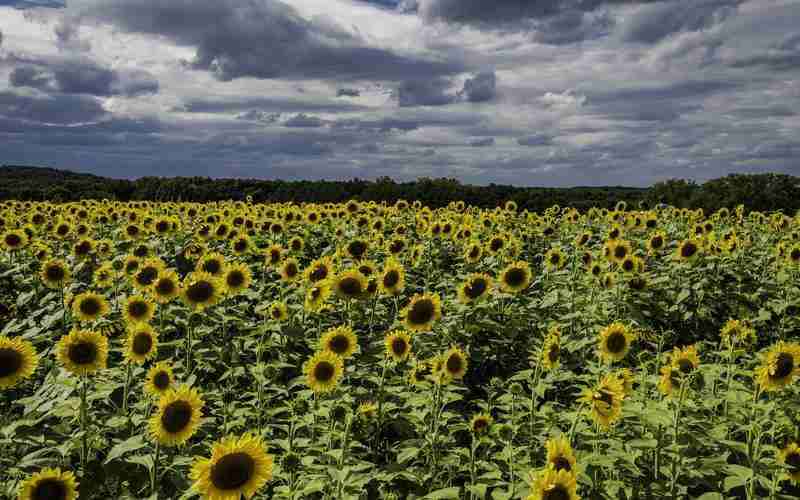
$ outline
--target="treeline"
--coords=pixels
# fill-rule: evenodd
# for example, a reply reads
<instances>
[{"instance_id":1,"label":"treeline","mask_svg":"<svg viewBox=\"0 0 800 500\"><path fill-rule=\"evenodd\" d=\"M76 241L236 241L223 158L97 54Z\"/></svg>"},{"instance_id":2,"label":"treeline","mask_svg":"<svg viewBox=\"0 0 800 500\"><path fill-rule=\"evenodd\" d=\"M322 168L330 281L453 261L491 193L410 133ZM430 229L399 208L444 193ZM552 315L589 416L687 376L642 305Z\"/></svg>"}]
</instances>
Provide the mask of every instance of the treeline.
<instances>
[{"instance_id":1,"label":"treeline","mask_svg":"<svg viewBox=\"0 0 800 500\"><path fill-rule=\"evenodd\" d=\"M436 179L424 178L411 182L398 182L386 177L371 181L356 179L345 181L298 181L235 179L213 179L205 177L164 178L146 177L135 180L121 180L46 168L19 166L0 166L0 199L67 201L90 199L177 201L203 202L225 200L243 200L250 196L255 202L341 202L350 199L393 202L399 199L418 200L432 207L445 205L452 201L462 200L471 205L483 207L499 206L509 200L515 201L519 207L540 212L553 205L570 206L585 210L592 206L612 208L620 201L625 201L630 208L650 208L662 203L682 207L715 210L723 206L733 208L742 203L747 209L767 211L778 210L793 214L800 208L800 178L781 174L733 175L699 184L685 180L671 180L659 183L649 188L611 187L540 188L490 184L486 186L465 185L454 179Z\"/></svg>"}]
</instances>

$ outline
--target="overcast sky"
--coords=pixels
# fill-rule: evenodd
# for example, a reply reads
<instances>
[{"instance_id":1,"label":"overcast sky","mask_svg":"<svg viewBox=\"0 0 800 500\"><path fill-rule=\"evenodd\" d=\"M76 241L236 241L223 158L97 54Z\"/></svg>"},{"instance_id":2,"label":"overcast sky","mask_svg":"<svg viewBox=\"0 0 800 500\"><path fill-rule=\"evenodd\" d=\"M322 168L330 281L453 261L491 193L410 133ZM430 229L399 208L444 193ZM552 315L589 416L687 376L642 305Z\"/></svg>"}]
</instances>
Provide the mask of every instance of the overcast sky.
<instances>
[{"instance_id":1,"label":"overcast sky","mask_svg":"<svg viewBox=\"0 0 800 500\"><path fill-rule=\"evenodd\" d=\"M454 177L471 184L496 183L545 186L612 185L643 186L674 177L704 180L736 172L780 172L800 175L800 0L69 0L0 1L0 164L32 164L130 178L148 175L317 179Z\"/></svg>"}]
</instances>

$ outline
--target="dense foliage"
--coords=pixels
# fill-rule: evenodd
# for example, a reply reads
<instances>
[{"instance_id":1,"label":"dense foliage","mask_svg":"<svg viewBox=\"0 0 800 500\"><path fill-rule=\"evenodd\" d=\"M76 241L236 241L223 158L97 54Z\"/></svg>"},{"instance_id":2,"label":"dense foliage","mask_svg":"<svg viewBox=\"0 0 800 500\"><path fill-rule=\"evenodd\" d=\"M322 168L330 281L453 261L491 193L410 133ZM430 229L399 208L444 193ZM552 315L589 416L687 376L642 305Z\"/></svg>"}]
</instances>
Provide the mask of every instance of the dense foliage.
<instances>
[{"instance_id":1,"label":"dense foliage","mask_svg":"<svg viewBox=\"0 0 800 500\"><path fill-rule=\"evenodd\" d=\"M800 316L800 216L724 209L712 213L671 207L640 211L621 203L612 208L523 210L512 201L489 211L458 202L434 210L419 202L257 203L250 200L200 204L85 200L73 203L8 201L0 207L0 496L24 499L190 498L393 499L451 499L796 498L800 492Z\"/></svg>"}]
</instances>

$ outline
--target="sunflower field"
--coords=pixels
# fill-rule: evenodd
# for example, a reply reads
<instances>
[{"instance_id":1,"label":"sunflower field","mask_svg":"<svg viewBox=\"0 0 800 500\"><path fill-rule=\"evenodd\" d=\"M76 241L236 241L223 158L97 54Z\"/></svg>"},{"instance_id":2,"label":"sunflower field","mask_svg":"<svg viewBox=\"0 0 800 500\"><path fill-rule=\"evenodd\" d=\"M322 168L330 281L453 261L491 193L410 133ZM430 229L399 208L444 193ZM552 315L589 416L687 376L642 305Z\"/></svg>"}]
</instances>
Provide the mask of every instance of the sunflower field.
<instances>
[{"instance_id":1,"label":"sunflower field","mask_svg":"<svg viewBox=\"0 0 800 500\"><path fill-rule=\"evenodd\" d=\"M725 209L712 213L662 206L652 210L552 207L540 214L517 209L513 201L489 211L456 203L435 209L401 200L392 205L353 200L342 204L193 203L88 201L64 204L8 201L0 204L0 498L30 500L117 499L517 499L540 500L613 499L790 499L800 494L800 215Z\"/></svg>"}]
</instances>

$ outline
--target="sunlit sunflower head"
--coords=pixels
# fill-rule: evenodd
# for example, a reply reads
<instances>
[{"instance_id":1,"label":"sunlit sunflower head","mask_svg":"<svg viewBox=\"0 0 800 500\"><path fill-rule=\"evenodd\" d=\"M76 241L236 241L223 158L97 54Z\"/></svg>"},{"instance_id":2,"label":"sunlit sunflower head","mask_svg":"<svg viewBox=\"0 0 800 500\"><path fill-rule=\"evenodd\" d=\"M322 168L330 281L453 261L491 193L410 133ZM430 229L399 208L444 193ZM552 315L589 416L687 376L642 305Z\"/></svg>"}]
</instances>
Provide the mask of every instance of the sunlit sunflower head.
<instances>
[{"instance_id":1,"label":"sunlit sunflower head","mask_svg":"<svg viewBox=\"0 0 800 500\"><path fill-rule=\"evenodd\" d=\"M267 448L260 438L251 434L246 434L239 437L225 437L213 445L210 458L195 458L190 474L192 489L204 500L238 500L243 497L250 500L273 477L273 456L267 454Z\"/></svg>"},{"instance_id":2,"label":"sunlit sunflower head","mask_svg":"<svg viewBox=\"0 0 800 500\"><path fill-rule=\"evenodd\" d=\"M432 369L431 364L425 361L416 360L409 371L408 376L408 381L409 385L417 387L422 386L429 383Z\"/></svg>"},{"instance_id":3,"label":"sunlit sunflower head","mask_svg":"<svg viewBox=\"0 0 800 500\"><path fill-rule=\"evenodd\" d=\"M90 322L98 319L104 316L109 312L110 308L105 298L101 295L91 292L85 292L76 296L72 303L72 310L75 317L84 322Z\"/></svg>"},{"instance_id":4,"label":"sunlit sunflower head","mask_svg":"<svg viewBox=\"0 0 800 500\"><path fill-rule=\"evenodd\" d=\"M148 370L144 387L146 392L154 396L161 396L174 387L175 381L171 365L165 360L154 365Z\"/></svg>"},{"instance_id":5,"label":"sunlit sunflower head","mask_svg":"<svg viewBox=\"0 0 800 500\"><path fill-rule=\"evenodd\" d=\"M266 313L269 318L273 321L280 322L285 322L288 318L288 309L286 303L282 301L274 301L268 306Z\"/></svg>"},{"instance_id":6,"label":"sunlit sunflower head","mask_svg":"<svg viewBox=\"0 0 800 500\"><path fill-rule=\"evenodd\" d=\"M165 304L170 302L180 294L180 283L178 275L174 269L164 269L159 272L150 289L150 294L157 303L161 304Z\"/></svg>"},{"instance_id":7,"label":"sunlit sunflower head","mask_svg":"<svg viewBox=\"0 0 800 500\"><path fill-rule=\"evenodd\" d=\"M362 297L365 293L368 285L367 278L360 272L356 269L350 269L339 273L334 279L333 287L336 295L344 299L357 299Z\"/></svg>"},{"instance_id":8,"label":"sunlit sunflower head","mask_svg":"<svg viewBox=\"0 0 800 500\"><path fill-rule=\"evenodd\" d=\"M588 231L584 231L576 236L573 241L573 243L576 247L581 248L585 247L591 241L592 237L592 233Z\"/></svg>"},{"instance_id":9,"label":"sunlit sunflower head","mask_svg":"<svg viewBox=\"0 0 800 500\"><path fill-rule=\"evenodd\" d=\"M761 366L756 369L756 377L761 390L766 391L776 391L781 389L792 383L795 378L800 374L800 344L780 341L767 351L762 360Z\"/></svg>"},{"instance_id":10,"label":"sunlit sunflower head","mask_svg":"<svg viewBox=\"0 0 800 500\"><path fill-rule=\"evenodd\" d=\"M619 268L624 274L632 275L642 271L644 267L643 261L638 257L633 255L629 255L622 260L618 263Z\"/></svg>"},{"instance_id":11,"label":"sunlit sunflower head","mask_svg":"<svg viewBox=\"0 0 800 500\"><path fill-rule=\"evenodd\" d=\"M347 326L342 326L330 329L323 334L320 343L320 350L332 352L344 360L350 358L354 353L358 346L357 338L352 329Z\"/></svg>"},{"instance_id":12,"label":"sunlit sunflower head","mask_svg":"<svg viewBox=\"0 0 800 500\"><path fill-rule=\"evenodd\" d=\"M409 357L411 350L411 338L409 334L401 330L395 330L386 335L385 340L386 355L390 357L395 361L400 362L404 361Z\"/></svg>"},{"instance_id":13,"label":"sunlit sunflower head","mask_svg":"<svg viewBox=\"0 0 800 500\"><path fill-rule=\"evenodd\" d=\"M357 261L362 259L366 256L369 249L369 242L363 239L357 238L347 243L346 248L345 247L346 252L353 260Z\"/></svg>"},{"instance_id":14,"label":"sunlit sunflower head","mask_svg":"<svg viewBox=\"0 0 800 500\"><path fill-rule=\"evenodd\" d=\"M682 348L674 347L671 356L671 362L679 371L682 376L688 376L698 368L700 364L699 356L696 348L693 344Z\"/></svg>"},{"instance_id":15,"label":"sunlit sunflower head","mask_svg":"<svg viewBox=\"0 0 800 500\"><path fill-rule=\"evenodd\" d=\"M134 255L129 255L124 259L123 266L124 271L128 277L133 277L137 272L142 260L141 258Z\"/></svg>"},{"instance_id":16,"label":"sunlit sunflower head","mask_svg":"<svg viewBox=\"0 0 800 500\"><path fill-rule=\"evenodd\" d=\"M627 257L633 253L633 249L631 244L629 241L620 239L611 239L606 244L608 248L608 258L612 261L619 264Z\"/></svg>"},{"instance_id":17,"label":"sunlit sunflower head","mask_svg":"<svg viewBox=\"0 0 800 500\"><path fill-rule=\"evenodd\" d=\"M76 375L89 375L106 368L108 352L108 341L106 337L96 331L72 329L69 334L62 337L57 344L57 357L62 366L68 371Z\"/></svg>"},{"instance_id":18,"label":"sunlit sunflower head","mask_svg":"<svg viewBox=\"0 0 800 500\"><path fill-rule=\"evenodd\" d=\"M40 273L40 278L48 288L57 289L62 288L65 284L69 282L71 275L69 269L63 260L59 259L49 259L43 263Z\"/></svg>"},{"instance_id":19,"label":"sunlit sunflower head","mask_svg":"<svg viewBox=\"0 0 800 500\"><path fill-rule=\"evenodd\" d=\"M304 371L306 375L308 386L316 393L324 393L332 391L337 387L339 380L342 376L344 371L344 366L342 358L330 351L319 351L304 364Z\"/></svg>"},{"instance_id":20,"label":"sunlit sunflower head","mask_svg":"<svg viewBox=\"0 0 800 500\"><path fill-rule=\"evenodd\" d=\"M228 293L234 295L239 293L249 288L252 282L252 274L249 267L243 263L239 263L226 266L222 279L225 284L225 288Z\"/></svg>"},{"instance_id":21,"label":"sunlit sunflower head","mask_svg":"<svg viewBox=\"0 0 800 500\"><path fill-rule=\"evenodd\" d=\"M478 301L488 296L493 286L493 280L489 275L482 273L473 273L458 287L457 294L459 302L467 304Z\"/></svg>"},{"instance_id":22,"label":"sunlit sunflower head","mask_svg":"<svg viewBox=\"0 0 800 500\"><path fill-rule=\"evenodd\" d=\"M622 401L625 396L624 388L622 383L618 377L613 374L608 374L601 379L597 386L584 391L581 401L589 406L590 410L590 416L595 423L606 429L615 423L621 417L622 411Z\"/></svg>"},{"instance_id":23,"label":"sunlit sunflower head","mask_svg":"<svg viewBox=\"0 0 800 500\"><path fill-rule=\"evenodd\" d=\"M82 238L73 244L72 249L72 254L77 260L81 260L89 258L92 254L95 249L96 243L93 239L89 238Z\"/></svg>"},{"instance_id":24,"label":"sunlit sunflower head","mask_svg":"<svg viewBox=\"0 0 800 500\"><path fill-rule=\"evenodd\" d=\"M8 230L0 236L0 243L5 250L9 252L15 252L24 248L28 243L29 239L26 233L21 230Z\"/></svg>"},{"instance_id":25,"label":"sunlit sunflower head","mask_svg":"<svg viewBox=\"0 0 800 500\"><path fill-rule=\"evenodd\" d=\"M301 277L301 271L298 263L296 259L291 257L284 260L281 265L279 271L282 280L289 283L296 281Z\"/></svg>"},{"instance_id":26,"label":"sunlit sunflower head","mask_svg":"<svg viewBox=\"0 0 800 500\"><path fill-rule=\"evenodd\" d=\"M158 349L158 334L148 323L136 323L131 326L126 340L124 352L125 359L131 362L139 365L144 364L147 360L156 356Z\"/></svg>"},{"instance_id":27,"label":"sunlit sunflower head","mask_svg":"<svg viewBox=\"0 0 800 500\"><path fill-rule=\"evenodd\" d=\"M135 288L140 291L148 290L153 284L161 271L165 269L164 262L157 258L149 258L140 262L138 267L132 277L132 283Z\"/></svg>"},{"instance_id":28,"label":"sunlit sunflower head","mask_svg":"<svg viewBox=\"0 0 800 500\"><path fill-rule=\"evenodd\" d=\"M499 283L502 290L507 293L518 293L528 288L532 279L532 274L528 263L523 261L518 261L507 266L500 272L499 279Z\"/></svg>"},{"instance_id":29,"label":"sunlit sunflower head","mask_svg":"<svg viewBox=\"0 0 800 500\"><path fill-rule=\"evenodd\" d=\"M65 239L70 236L73 230L72 225L65 221L57 221L53 227L53 234L56 238L61 240Z\"/></svg>"},{"instance_id":30,"label":"sunlit sunflower head","mask_svg":"<svg viewBox=\"0 0 800 500\"><path fill-rule=\"evenodd\" d=\"M113 284L116 277L116 272L110 262L105 262L93 271L93 282L95 286L101 289L109 288Z\"/></svg>"},{"instance_id":31,"label":"sunlit sunflower head","mask_svg":"<svg viewBox=\"0 0 800 500\"><path fill-rule=\"evenodd\" d=\"M647 244L647 249L651 254L655 254L662 250L666 245L667 241L666 236L663 232L656 232L649 237Z\"/></svg>"},{"instance_id":32,"label":"sunlit sunflower head","mask_svg":"<svg viewBox=\"0 0 800 500\"><path fill-rule=\"evenodd\" d=\"M576 476L576 459L570 443L568 439L562 435L556 438L551 438L546 441L545 446L547 454L547 461L548 467L552 467L555 471L565 471Z\"/></svg>"},{"instance_id":33,"label":"sunlit sunflower head","mask_svg":"<svg viewBox=\"0 0 800 500\"><path fill-rule=\"evenodd\" d=\"M332 293L332 289L328 280L324 280L311 285L306 291L304 302L304 309L308 312L317 313L326 308L326 302Z\"/></svg>"},{"instance_id":34,"label":"sunlit sunflower head","mask_svg":"<svg viewBox=\"0 0 800 500\"><path fill-rule=\"evenodd\" d=\"M682 380L681 370L673 363L669 363L660 368L660 376L658 384L658 390L664 395L670 397L674 396L680 389Z\"/></svg>"},{"instance_id":35,"label":"sunlit sunflower head","mask_svg":"<svg viewBox=\"0 0 800 500\"><path fill-rule=\"evenodd\" d=\"M480 261L483 256L483 247L479 244L475 242L471 242L465 246L464 255L464 260L470 264L474 264Z\"/></svg>"},{"instance_id":36,"label":"sunlit sunflower head","mask_svg":"<svg viewBox=\"0 0 800 500\"><path fill-rule=\"evenodd\" d=\"M786 259L787 263L793 266L800 266L800 243L796 243L787 249L786 254Z\"/></svg>"},{"instance_id":37,"label":"sunlit sunflower head","mask_svg":"<svg viewBox=\"0 0 800 500\"><path fill-rule=\"evenodd\" d=\"M556 368L560 365L561 349L560 336L550 334L545 338L541 353L542 363L545 369L551 370Z\"/></svg>"},{"instance_id":38,"label":"sunlit sunflower head","mask_svg":"<svg viewBox=\"0 0 800 500\"><path fill-rule=\"evenodd\" d=\"M468 365L467 356L459 347L451 347L442 357L442 362L441 371L449 379L462 379L466 373Z\"/></svg>"},{"instance_id":39,"label":"sunlit sunflower head","mask_svg":"<svg viewBox=\"0 0 800 500\"><path fill-rule=\"evenodd\" d=\"M22 381L32 376L38 366L39 358L33 346L30 342L17 338L9 338L4 336L0 336L0 389L8 389L15 386Z\"/></svg>"},{"instance_id":40,"label":"sunlit sunflower head","mask_svg":"<svg viewBox=\"0 0 800 500\"><path fill-rule=\"evenodd\" d=\"M700 242L695 239L687 239L679 242L676 252L676 258L683 262L691 262L697 259L700 254L701 250Z\"/></svg>"},{"instance_id":41,"label":"sunlit sunflower head","mask_svg":"<svg viewBox=\"0 0 800 500\"><path fill-rule=\"evenodd\" d=\"M531 489L531 493L526 500L581 500L577 493L577 480L574 474L562 469L558 471L551 467L549 467L534 476Z\"/></svg>"},{"instance_id":42,"label":"sunlit sunflower head","mask_svg":"<svg viewBox=\"0 0 800 500\"><path fill-rule=\"evenodd\" d=\"M230 243L230 247L233 253L240 256L245 255L249 253L253 247L253 245L250 239L247 235L237 235Z\"/></svg>"},{"instance_id":43,"label":"sunlit sunflower head","mask_svg":"<svg viewBox=\"0 0 800 500\"><path fill-rule=\"evenodd\" d=\"M433 323L441 318L441 301L438 294L417 294L413 296L410 302L401 312L401 316L404 322L406 329L415 332L423 332L431 330Z\"/></svg>"},{"instance_id":44,"label":"sunlit sunflower head","mask_svg":"<svg viewBox=\"0 0 800 500\"><path fill-rule=\"evenodd\" d=\"M601 330L598 339L598 351L602 359L606 362L620 361L625 357L629 350L632 342L636 339L636 333L627 326L619 322L615 322Z\"/></svg>"},{"instance_id":45,"label":"sunlit sunflower head","mask_svg":"<svg viewBox=\"0 0 800 500\"><path fill-rule=\"evenodd\" d=\"M149 298L143 295L130 295L123 301L122 308L123 316L127 323L149 322L153 318L155 310L155 305Z\"/></svg>"},{"instance_id":46,"label":"sunlit sunflower head","mask_svg":"<svg viewBox=\"0 0 800 500\"><path fill-rule=\"evenodd\" d=\"M388 296L397 296L405 289L405 271L403 265L393 258L387 259L387 261L379 277L379 288L381 293Z\"/></svg>"},{"instance_id":47,"label":"sunlit sunflower head","mask_svg":"<svg viewBox=\"0 0 800 500\"><path fill-rule=\"evenodd\" d=\"M149 420L149 432L152 439L165 446L178 446L188 441L197 430L200 424L204 402L196 388L183 385L174 389L170 389L160 397L155 414Z\"/></svg>"},{"instance_id":48,"label":"sunlit sunflower head","mask_svg":"<svg viewBox=\"0 0 800 500\"><path fill-rule=\"evenodd\" d=\"M21 483L18 495L18 500L74 500L78 498L78 483L73 473L69 471L62 471L58 468L45 468L31 475Z\"/></svg>"},{"instance_id":49,"label":"sunlit sunflower head","mask_svg":"<svg viewBox=\"0 0 800 500\"><path fill-rule=\"evenodd\" d=\"M376 403L372 401L365 401L360 403L356 410L356 414L360 419L368 421L374 419L377 415L378 411L378 407Z\"/></svg>"},{"instance_id":50,"label":"sunlit sunflower head","mask_svg":"<svg viewBox=\"0 0 800 500\"><path fill-rule=\"evenodd\" d=\"M497 234L488 239L486 245L486 249L489 253L494 255L498 253L504 249L507 243L507 236L503 234Z\"/></svg>"},{"instance_id":51,"label":"sunlit sunflower head","mask_svg":"<svg viewBox=\"0 0 800 500\"><path fill-rule=\"evenodd\" d=\"M325 256L311 262L304 272L304 276L307 282L312 283L316 283L330 278L333 274L333 263L331 257Z\"/></svg>"},{"instance_id":52,"label":"sunlit sunflower head","mask_svg":"<svg viewBox=\"0 0 800 500\"><path fill-rule=\"evenodd\" d=\"M199 311L214 305L221 300L224 293L224 283L212 275L204 272L195 272L185 277L182 289L182 298L186 305Z\"/></svg>"},{"instance_id":53,"label":"sunlit sunflower head","mask_svg":"<svg viewBox=\"0 0 800 500\"><path fill-rule=\"evenodd\" d=\"M566 261L565 257L561 249L557 247L553 247L546 252L544 259L545 267L549 270L554 271L562 269Z\"/></svg>"},{"instance_id":54,"label":"sunlit sunflower head","mask_svg":"<svg viewBox=\"0 0 800 500\"><path fill-rule=\"evenodd\" d=\"M777 462L785 467L788 478L796 483L800 483L800 445L797 441L788 443L782 448L778 450Z\"/></svg>"},{"instance_id":55,"label":"sunlit sunflower head","mask_svg":"<svg viewBox=\"0 0 800 500\"><path fill-rule=\"evenodd\" d=\"M754 329L750 327L744 322L740 320L730 319L723 326L720 331L720 336L723 344L728 346L747 345L752 344L756 339L756 333Z\"/></svg>"},{"instance_id":56,"label":"sunlit sunflower head","mask_svg":"<svg viewBox=\"0 0 800 500\"><path fill-rule=\"evenodd\" d=\"M224 256L221 254L216 252L212 252L206 254L199 259L195 267L195 271L204 272L216 277L220 277L223 275L226 265Z\"/></svg>"},{"instance_id":57,"label":"sunlit sunflower head","mask_svg":"<svg viewBox=\"0 0 800 500\"><path fill-rule=\"evenodd\" d=\"M473 416L470 422L470 430L473 434L478 435L483 435L489 432L491 428L493 422L493 418L487 413L481 413Z\"/></svg>"},{"instance_id":58,"label":"sunlit sunflower head","mask_svg":"<svg viewBox=\"0 0 800 500\"><path fill-rule=\"evenodd\" d=\"M266 250L265 255L265 263L268 267L277 268L281 261L283 257L284 249L278 244L273 244Z\"/></svg>"}]
</instances>

